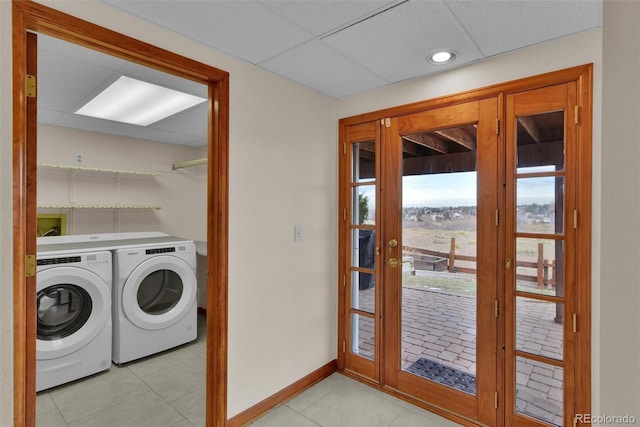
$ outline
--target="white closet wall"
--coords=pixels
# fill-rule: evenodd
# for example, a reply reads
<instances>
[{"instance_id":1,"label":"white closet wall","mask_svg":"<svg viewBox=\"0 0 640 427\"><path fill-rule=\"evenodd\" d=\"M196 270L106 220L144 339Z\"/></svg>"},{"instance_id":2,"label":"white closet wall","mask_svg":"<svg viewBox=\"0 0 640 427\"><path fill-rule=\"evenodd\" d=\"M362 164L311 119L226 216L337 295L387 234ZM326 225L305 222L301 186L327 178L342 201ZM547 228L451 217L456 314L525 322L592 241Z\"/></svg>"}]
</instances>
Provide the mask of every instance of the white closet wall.
<instances>
[{"instance_id":1,"label":"white closet wall","mask_svg":"<svg viewBox=\"0 0 640 427\"><path fill-rule=\"evenodd\" d=\"M158 231L195 240L206 240L206 165L172 171L172 164L198 158L205 149L90 132L41 124L38 128L38 163L42 165L71 166L71 169L42 166L38 168L38 205L47 208L39 208L39 213L67 213L67 230L69 234L140 231ZM82 163L75 163L78 155L82 156Z\"/></svg>"}]
</instances>

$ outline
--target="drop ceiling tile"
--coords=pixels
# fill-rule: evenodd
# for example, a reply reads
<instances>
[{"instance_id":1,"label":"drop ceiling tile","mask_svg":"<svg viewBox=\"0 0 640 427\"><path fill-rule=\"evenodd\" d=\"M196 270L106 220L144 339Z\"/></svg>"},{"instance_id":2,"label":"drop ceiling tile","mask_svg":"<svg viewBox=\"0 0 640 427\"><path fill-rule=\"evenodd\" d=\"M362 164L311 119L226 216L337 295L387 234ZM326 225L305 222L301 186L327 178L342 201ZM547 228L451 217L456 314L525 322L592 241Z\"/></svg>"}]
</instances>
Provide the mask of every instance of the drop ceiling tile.
<instances>
[{"instance_id":1,"label":"drop ceiling tile","mask_svg":"<svg viewBox=\"0 0 640 427\"><path fill-rule=\"evenodd\" d=\"M59 39L42 34L38 34L38 47L39 51L45 51L68 58L96 66L113 70L118 70L124 66L127 62L119 58L91 49L68 42L64 42Z\"/></svg>"},{"instance_id":2,"label":"drop ceiling tile","mask_svg":"<svg viewBox=\"0 0 640 427\"><path fill-rule=\"evenodd\" d=\"M45 51L38 51L38 102L40 107L61 111L69 111L75 107L79 108L82 101L86 99L96 88L101 86L115 74L112 70Z\"/></svg>"},{"instance_id":3,"label":"drop ceiling tile","mask_svg":"<svg viewBox=\"0 0 640 427\"><path fill-rule=\"evenodd\" d=\"M345 96L388 84L389 83L320 41L314 40L261 63L261 67L281 75L289 79L310 87L322 93L335 97Z\"/></svg>"},{"instance_id":4,"label":"drop ceiling tile","mask_svg":"<svg viewBox=\"0 0 640 427\"><path fill-rule=\"evenodd\" d=\"M208 146L208 139L206 138L199 138L190 142L186 142L179 144L182 145L199 148Z\"/></svg>"},{"instance_id":5,"label":"drop ceiling tile","mask_svg":"<svg viewBox=\"0 0 640 427\"><path fill-rule=\"evenodd\" d=\"M391 9L322 39L325 42L387 80L395 82L418 76L441 71L480 59L482 55L451 12L442 1L411 0ZM426 58L431 54L440 50L455 50L459 58L451 64L440 66L430 64Z\"/></svg>"},{"instance_id":6,"label":"drop ceiling tile","mask_svg":"<svg viewBox=\"0 0 640 427\"><path fill-rule=\"evenodd\" d=\"M213 1L193 1L189 0L179 1L172 0L154 1L104 0L108 4L156 23L169 29L255 64L289 49L310 39L312 35L255 0L231 1L227 0Z\"/></svg>"},{"instance_id":7,"label":"drop ceiling tile","mask_svg":"<svg viewBox=\"0 0 640 427\"><path fill-rule=\"evenodd\" d=\"M66 127L79 129L101 133L118 135L123 136L129 136L139 131L141 127L139 126L122 123L73 114L67 114L57 121L56 125Z\"/></svg>"},{"instance_id":8,"label":"drop ceiling tile","mask_svg":"<svg viewBox=\"0 0 640 427\"><path fill-rule=\"evenodd\" d=\"M485 56L489 56L601 26L602 5L601 1L587 0L558 0L536 1L514 0L510 1L498 0L469 1L457 0L446 0L446 3L477 44Z\"/></svg>"},{"instance_id":9,"label":"drop ceiling tile","mask_svg":"<svg viewBox=\"0 0 640 427\"><path fill-rule=\"evenodd\" d=\"M208 104L206 103L181 113L176 114L153 124L148 128L176 133L180 133L194 137L207 138L208 124Z\"/></svg>"},{"instance_id":10,"label":"drop ceiling tile","mask_svg":"<svg viewBox=\"0 0 640 427\"><path fill-rule=\"evenodd\" d=\"M370 0L366 1L338 0L328 1L324 0L309 0L305 1L293 0L259 0L264 4L311 33L317 36L356 21L385 7L394 4L395 0Z\"/></svg>"},{"instance_id":11,"label":"drop ceiling tile","mask_svg":"<svg viewBox=\"0 0 640 427\"><path fill-rule=\"evenodd\" d=\"M49 109L38 107L37 116L37 120L39 124L43 124L54 125L56 124L58 120L65 116L64 112L57 111Z\"/></svg>"}]
</instances>

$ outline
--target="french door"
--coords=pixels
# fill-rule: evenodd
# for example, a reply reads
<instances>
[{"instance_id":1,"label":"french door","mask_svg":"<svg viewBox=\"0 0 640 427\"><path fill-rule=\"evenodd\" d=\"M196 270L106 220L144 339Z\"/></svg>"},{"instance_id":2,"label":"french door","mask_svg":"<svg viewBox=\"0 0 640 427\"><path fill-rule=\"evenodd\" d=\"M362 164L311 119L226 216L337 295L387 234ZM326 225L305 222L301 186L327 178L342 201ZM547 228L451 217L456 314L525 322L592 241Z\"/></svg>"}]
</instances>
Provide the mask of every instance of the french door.
<instances>
[{"instance_id":1,"label":"french door","mask_svg":"<svg viewBox=\"0 0 640 427\"><path fill-rule=\"evenodd\" d=\"M579 102L585 91L575 80L528 90L515 90L465 102L432 106L418 112L341 126L341 235L340 337L339 368L393 393L403 395L464 419L486 425L569 426L580 407L588 409L588 399L577 390L589 375L588 252L583 249L589 243L580 227L589 227L589 196L582 194L591 184L579 171L590 173L589 155L577 144L580 137Z\"/></svg>"},{"instance_id":2,"label":"french door","mask_svg":"<svg viewBox=\"0 0 640 427\"><path fill-rule=\"evenodd\" d=\"M497 320L495 315L497 264L497 229L499 150L497 127L498 103L496 97L350 127L344 135L351 151L350 184L350 204L345 216L350 222L349 280L345 280L345 305L348 309L345 368L365 375L386 386L487 424L495 424Z\"/></svg>"},{"instance_id":3,"label":"french door","mask_svg":"<svg viewBox=\"0 0 640 427\"><path fill-rule=\"evenodd\" d=\"M578 180L576 133L578 120L576 116L577 86L571 83L506 95L506 215L505 326L505 401L507 425L574 425L576 339L578 312L576 305L576 234L578 227L578 210L576 202Z\"/></svg>"},{"instance_id":4,"label":"french door","mask_svg":"<svg viewBox=\"0 0 640 427\"><path fill-rule=\"evenodd\" d=\"M384 226L381 261L385 286L384 301L384 331L385 341L384 378L386 385L462 415L489 424L495 424L496 360L496 319L495 315L497 240L495 216L497 208L498 140L496 129L497 100L492 98L391 119L385 133L388 151L385 161L383 195Z\"/></svg>"}]
</instances>

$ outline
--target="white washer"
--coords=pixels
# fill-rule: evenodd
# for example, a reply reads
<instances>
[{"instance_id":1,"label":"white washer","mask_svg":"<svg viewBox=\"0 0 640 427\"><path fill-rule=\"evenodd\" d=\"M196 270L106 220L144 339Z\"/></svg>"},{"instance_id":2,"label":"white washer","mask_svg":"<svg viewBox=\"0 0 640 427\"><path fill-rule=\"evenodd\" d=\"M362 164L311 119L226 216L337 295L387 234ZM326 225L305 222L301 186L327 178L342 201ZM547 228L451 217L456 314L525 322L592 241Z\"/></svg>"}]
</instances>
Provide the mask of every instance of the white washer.
<instances>
[{"instance_id":1,"label":"white washer","mask_svg":"<svg viewBox=\"0 0 640 427\"><path fill-rule=\"evenodd\" d=\"M112 313L111 306L112 274L112 254L108 251L61 253L44 252L39 249L37 255L37 329L36 352L36 390L40 391L103 371L111 367L112 337Z\"/></svg>"},{"instance_id":2,"label":"white washer","mask_svg":"<svg viewBox=\"0 0 640 427\"><path fill-rule=\"evenodd\" d=\"M138 246L133 245L131 240L127 241L127 245L113 251L114 274L113 311L113 345L112 360L116 365L147 356L193 341L197 338L197 311L196 296L197 290L195 245L193 241L168 236L148 239L140 239Z\"/></svg>"},{"instance_id":3,"label":"white washer","mask_svg":"<svg viewBox=\"0 0 640 427\"><path fill-rule=\"evenodd\" d=\"M144 239L156 237L170 236L166 233L155 231L150 232L128 232L106 233L68 235L39 237L36 239L38 245L54 245L74 243L87 243L109 241L121 241L131 239Z\"/></svg>"}]
</instances>

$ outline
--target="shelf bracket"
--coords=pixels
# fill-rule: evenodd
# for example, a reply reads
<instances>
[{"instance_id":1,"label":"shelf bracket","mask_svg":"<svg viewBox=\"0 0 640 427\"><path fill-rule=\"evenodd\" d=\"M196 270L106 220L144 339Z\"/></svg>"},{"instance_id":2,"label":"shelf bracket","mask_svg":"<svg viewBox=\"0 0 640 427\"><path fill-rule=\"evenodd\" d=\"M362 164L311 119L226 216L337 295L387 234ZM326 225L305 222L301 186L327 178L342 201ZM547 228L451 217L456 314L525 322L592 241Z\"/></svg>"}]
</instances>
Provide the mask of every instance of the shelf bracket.
<instances>
[{"instance_id":1,"label":"shelf bracket","mask_svg":"<svg viewBox=\"0 0 640 427\"><path fill-rule=\"evenodd\" d=\"M176 163L175 162L172 166L172 170L174 170L196 166L209 163L208 162L208 158L203 158L199 159L188 161Z\"/></svg>"}]
</instances>

